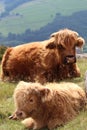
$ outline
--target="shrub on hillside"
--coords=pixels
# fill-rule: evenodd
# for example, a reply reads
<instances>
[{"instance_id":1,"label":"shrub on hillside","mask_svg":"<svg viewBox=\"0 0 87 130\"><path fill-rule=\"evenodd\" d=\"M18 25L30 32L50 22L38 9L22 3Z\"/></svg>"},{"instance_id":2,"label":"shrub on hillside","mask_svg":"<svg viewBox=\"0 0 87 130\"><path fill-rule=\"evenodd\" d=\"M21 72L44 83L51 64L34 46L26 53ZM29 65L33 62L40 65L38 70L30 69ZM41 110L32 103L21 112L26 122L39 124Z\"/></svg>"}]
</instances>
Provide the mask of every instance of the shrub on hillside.
<instances>
[{"instance_id":1,"label":"shrub on hillside","mask_svg":"<svg viewBox=\"0 0 87 130\"><path fill-rule=\"evenodd\" d=\"M7 48L6 46L0 45L0 62L2 59L2 57L4 53Z\"/></svg>"}]
</instances>

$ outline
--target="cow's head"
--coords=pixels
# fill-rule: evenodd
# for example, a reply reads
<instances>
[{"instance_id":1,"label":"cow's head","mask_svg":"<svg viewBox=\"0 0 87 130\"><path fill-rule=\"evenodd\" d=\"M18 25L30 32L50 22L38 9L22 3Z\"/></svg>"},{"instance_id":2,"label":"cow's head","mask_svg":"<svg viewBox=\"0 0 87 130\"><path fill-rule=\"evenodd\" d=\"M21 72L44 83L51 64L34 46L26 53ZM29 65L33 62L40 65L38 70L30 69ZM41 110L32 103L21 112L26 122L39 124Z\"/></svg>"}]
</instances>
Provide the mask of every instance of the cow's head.
<instances>
[{"instance_id":1,"label":"cow's head","mask_svg":"<svg viewBox=\"0 0 87 130\"><path fill-rule=\"evenodd\" d=\"M72 64L76 62L76 47L80 47L80 48L82 47L84 43L84 39L81 37L79 37L78 33L74 31L67 29L63 29L65 30L61 30L52 34L51 37L55 38L54 39L54 43L49 44L48 47L49 48L53 49L51 48L57 48L59 56L60 56L60 63L65 64Z\"/></svg>"}]
</instances>

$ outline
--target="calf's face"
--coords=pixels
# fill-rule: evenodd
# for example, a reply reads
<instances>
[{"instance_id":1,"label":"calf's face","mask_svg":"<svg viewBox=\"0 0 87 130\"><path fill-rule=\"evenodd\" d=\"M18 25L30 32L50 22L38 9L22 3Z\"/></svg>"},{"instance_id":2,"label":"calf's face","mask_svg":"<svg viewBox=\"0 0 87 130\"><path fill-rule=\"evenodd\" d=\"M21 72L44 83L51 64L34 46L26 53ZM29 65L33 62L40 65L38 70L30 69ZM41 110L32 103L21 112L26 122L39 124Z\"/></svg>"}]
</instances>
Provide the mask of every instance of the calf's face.
<instances>
[{"instance_id":1,"label":"calf's face","mask_svg":"<svg viewBox=\"0 0 87 130\"><path fill-rule=\"evenodd\" d=\"M29 94L27 95L24 93L23 93L19 95L18 93L18 97L16 94L17 97L15 97L16 109L16 110L15 114L17 119L25 119L25 118L30 116L35 112L37 111L39 105L39 101L40 101L39 97L37 97L37 96L33 94Z\"/></svg>"},{"instance_id":2,"label":"calf's face","mask_svg":"<svg viewBox=\"0 0 87 130\"><path fill-rule=\"evenodd\" d=\"M40 106L44 106L42 105L45 100L45 97L47 100L47 96L50 91L48 88L43 88L42 86L40 87L36 87L34 86L30 87L30 84L27 83L27 89L25 83L22 84L25 85L23 90L22 88L21 90L21 88L15 91L14 96L14 98L16 109L15 113L9 118L12 119L24 119L31 116L31 117L37 113L39 113L44 109Z\"/></svg>"},{"instance_id":3,"label":"calf's face","mask_svg":"<svg viewBox=\"0 0 87 130\"><path fill-rule=\"evenodd\" d=\"M63 64L68 64L66 65L71 64L72 64L76 62L76 47L80 47L81 48L82 47L84 43L84 39L81 37L79 37L77 32L67 29L63 29L65 30L59 30L61 31L52 34L51 36L54 37L55 40L54 41L55 47L57 48L59 56L60 56L60 63Z\"/></svg>"}]
</instances>

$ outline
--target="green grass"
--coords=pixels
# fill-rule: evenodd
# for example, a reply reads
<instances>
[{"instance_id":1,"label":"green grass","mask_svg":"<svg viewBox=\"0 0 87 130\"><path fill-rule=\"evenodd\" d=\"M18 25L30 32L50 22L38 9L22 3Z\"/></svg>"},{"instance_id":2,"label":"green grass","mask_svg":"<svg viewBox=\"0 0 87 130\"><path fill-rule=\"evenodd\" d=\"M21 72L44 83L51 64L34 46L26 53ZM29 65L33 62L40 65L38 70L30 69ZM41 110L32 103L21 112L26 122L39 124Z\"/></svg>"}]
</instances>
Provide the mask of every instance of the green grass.
<instances>
[{"instance_id":1,"label":"green grass","mask_svg":"<svg viewBox=\"0 0 87 130\"><path fill-rule=\"evenodd\" d=\"M5 35L7 35L9 31L13 32L14 33L23 33L26 29L30 28L32 30L38 30L42 27L43 27L49 23L51 23L55 17L56 13L59 13L65 16L71 15L72 13L84 10L87 10L87 1L85 0L81 1L77 0L69 1L71 0L65 0L63 1L59 0L55 0L55 2L52 0L45 0L47 1L42 0L38 0L36 1L28 2L18 7L9 13L11 14L11 15L2 19L0 22L0 32L4 34ZM19 16L15 16L14 14L18 14L16 13L20 14Z\"/></svg>"},{"instance_id":2,"label":"green grass","mask_svg":"<svg viewBox=\"0 0 87 130\"><path fill-rule=\"evenodd\" d=\"M1 82L0 83L0 130L27 130L21 123L20 121L13 121L8 119L9 115L11 115L11 114L14 110L15 109L12 95L13 95L14 88L16 87L17 83ZM57 128L56 130L87 130L87 111L82 111L76 118L69 122L65 125L62 127ZM78 65L81 71L81 75L82 74L80 78L77 78L65 80L67 83L67 81L76 83L79 84L84 90L84 74L87 68L87 59L81 59L79 60L78 61Z\"/></svg>"}]
</instances>

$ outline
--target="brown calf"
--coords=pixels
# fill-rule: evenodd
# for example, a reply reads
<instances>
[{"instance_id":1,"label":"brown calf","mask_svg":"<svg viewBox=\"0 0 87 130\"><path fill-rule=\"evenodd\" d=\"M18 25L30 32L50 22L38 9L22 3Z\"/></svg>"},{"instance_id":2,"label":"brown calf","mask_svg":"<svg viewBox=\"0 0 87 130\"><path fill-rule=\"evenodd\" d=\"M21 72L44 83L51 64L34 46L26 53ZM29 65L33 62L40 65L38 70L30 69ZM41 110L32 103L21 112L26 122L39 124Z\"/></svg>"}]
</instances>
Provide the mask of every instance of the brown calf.
<instances>
[{"instance_id":1,"label":"brown calf","mask_svg":"<svg viewBox=\"0 0 87 130\"><path fill-rule=\"evenodd\" d=\"M21 81L17 86L14 92L14 100L16 108L16 109L13 115L8 118L15 120L20 119L24 119L22 122L26 127L34 129L39 129L44 127L48 127L51 130L56 127L62 125L71 120L78 114L80 110L84 109L86 106L86 94L81 87L73 83L64 83L58 84L52 83L54 84L48 84L44 86L38 83L29 83Z\"/></svg>"}]
</instances>

